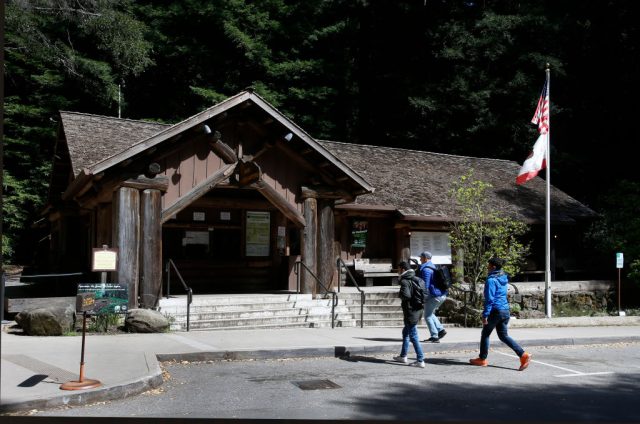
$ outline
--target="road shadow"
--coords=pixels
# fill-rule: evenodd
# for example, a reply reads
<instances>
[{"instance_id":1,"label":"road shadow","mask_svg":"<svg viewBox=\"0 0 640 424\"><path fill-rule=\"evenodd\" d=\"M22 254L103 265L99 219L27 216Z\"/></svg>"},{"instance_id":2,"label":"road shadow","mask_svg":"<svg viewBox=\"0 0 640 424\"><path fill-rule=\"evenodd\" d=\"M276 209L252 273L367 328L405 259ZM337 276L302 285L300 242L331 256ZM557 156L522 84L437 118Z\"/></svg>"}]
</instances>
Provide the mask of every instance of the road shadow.
<instances>
[{"instance_id":1,"label":"road shadow","mask_svg":"<svg viewBox=\"0 0 640 424\"><path fill-rule=\"evenodd\" d=\"M353 338L370 341L389 342L402 342L402 338L401 337L395 338L371 338L359 337L355 337Z\"/></svg>"},{"instance_id":2,"label":"road shadow","mask_svg":"<svg viewBox=\"0 0 640 424\"><path fill-rule=\"evenodd\" d=\"M440 365L471 366L468 362L469 361L462 361L453 359L441 358L425 357L425 363L435 365Z\"/></svg>"},{"instance_id":3,"label":"road shadow","mask_svg":"<svg viewBox=\"0 0 640 424\"><path fill-rule=\"evenodd\" d=\"M380 364L406 366L406 364L391 360L384 359L373 357L358 355L352 355L348 353L338 358L349 362L363 362Z\"/></svg>"}]
</instances>

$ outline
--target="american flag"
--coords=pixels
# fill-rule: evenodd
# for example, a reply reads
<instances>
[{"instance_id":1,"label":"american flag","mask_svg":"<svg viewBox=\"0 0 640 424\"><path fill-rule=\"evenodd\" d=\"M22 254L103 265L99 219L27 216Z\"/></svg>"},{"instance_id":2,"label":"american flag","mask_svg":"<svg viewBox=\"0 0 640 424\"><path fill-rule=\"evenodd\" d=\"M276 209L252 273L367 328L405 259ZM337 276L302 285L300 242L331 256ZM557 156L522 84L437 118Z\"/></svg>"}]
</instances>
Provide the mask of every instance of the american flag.
<instances>
[{"instance_id":1,"label":"american flag","mask_svg":"<svg viewBox=\"0 0 640 424\"><path fill-rule=\"evenodd\" d=\"M539 171L546 168L546 155L549 133L549 82L547 77L533 117L531 122L538 125L539 136L530 154L523 164L516 179L516 184L522 184L536 177Z\"/></svg>"},{"instance_id":2,"label":"american flag","mask_svg":"<svg viewBox=\"0 0 640 424\"><path fill-rule=\"evenodd\" d=\"M540 134L547 134L549 130L549 101L548 80L545 80L545 83L533 117L531 122L538 125L538 130Z\"/></svg>"}]
</instances>

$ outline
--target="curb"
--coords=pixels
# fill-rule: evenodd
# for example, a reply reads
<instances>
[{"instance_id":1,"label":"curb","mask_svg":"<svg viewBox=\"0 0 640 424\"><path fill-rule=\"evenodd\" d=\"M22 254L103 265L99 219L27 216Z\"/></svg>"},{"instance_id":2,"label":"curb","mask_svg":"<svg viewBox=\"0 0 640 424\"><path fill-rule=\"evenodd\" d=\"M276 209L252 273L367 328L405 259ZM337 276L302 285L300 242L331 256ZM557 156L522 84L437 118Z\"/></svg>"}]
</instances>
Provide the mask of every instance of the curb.
<instances>
[{"instance_id":1,"label":"curb","mask_svg":"<svg viewBox=\"0 0 640 424\"><path fill-rule=\"evenodd\" d=\"M10 403L0 405L0 413L15 412L36 409L42 410L64 406L81 406L100 401L105 401L123 399L129 396L139 394L146 391L160 386L163 382L162 371L158 361L153 355L145 354L146 361L151 372L147 376L132 380L113 386L105 387L101 387L84 391L78 391L49 398Z\"/></svg>"},{"instance_id":2,"label":"curb","mask_svg":"<svg viewBox=\"0 0 640 424\"><path fill-rule=\"evenodd\" d=\"M402 342L398 339L398 343L392 344L369 346L338 346L323 348L307 348L260 350L232 351L217 351L192 353L158 354L157 357L160 362L176 361L199 362L211 361L258 360L321 357L328 358L337 358L354 355L363 356L380 353L397 353ZM628 342L640 342L640 337L595 337L593 338L577 338L537 339L527 340L521 343L527 346L567 346L605 344ZM479 349L479 339L478 342L460 342L433 344L422 344L424 353L455 352Z\"/></svg>"}]
</instances>

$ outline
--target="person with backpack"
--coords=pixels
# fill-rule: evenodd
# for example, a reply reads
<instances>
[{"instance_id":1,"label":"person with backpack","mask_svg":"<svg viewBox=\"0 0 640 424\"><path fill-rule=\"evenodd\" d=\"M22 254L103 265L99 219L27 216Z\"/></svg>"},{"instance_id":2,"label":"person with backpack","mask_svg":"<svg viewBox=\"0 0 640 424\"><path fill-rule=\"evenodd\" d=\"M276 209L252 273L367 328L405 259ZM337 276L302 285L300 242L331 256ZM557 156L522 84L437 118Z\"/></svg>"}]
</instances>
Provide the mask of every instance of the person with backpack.
<instances>
[{"instance_id":1,"label":"person with backpack","mask_svg":"<svg viewBox=\"0 0 640 424\"><path fill-rule=\"evenodd\" d=\"M499 339L513 350L517 354L520 359L520 364L519 371L522 371L529 366L531 355L523 350L523 348L514 340L508 335L508 325L510 318L510 314L509 305L507 297L508 281L508 275L502 269L504 264L504 260L498 257L494 257L488 260L488 274L484 289L484 308L482 314L482 322L483 326L481 334L480 351L479 357L474 359L470 359L470 364L478 366L488 366L487 360L490 343L490 336L494 328L496 329Z\"/></svg>"},{"instance_id":2,"label":"person with backpack","mask_svg":"<svg viewBox=\"0 0 640 424\"><path fill-rule=\"evenodd\" d=\"M423 310L424 291L425 287L424 283L420 278L416 277L414 271L407 262L403 261L399 263L399 274L400 290L399 295L404 318L404 326L402 332L403 341L400 355L393 358L396 362L408 363L407 356L410 342L412 343L417 356L416 361L408 365L421 368L425 368L424 359L424 354L421 347L417 329L417 324L421 321Z\"/></svg>"},{"instance_id":3,"label":"person with backpack","mask_svg":"<svg viewBox=\"0 0 640 424\"><path fill-rule=\"evenodd\" d=\"M435 311L439 308L447 297L448 291L443 286L439 287L436 283L436 272L441 272L432 262L432 253L425 251L420 254L420 260L421 264L418 269L420 278L424 280L426 289L425 293L424 312L424 317L430 333L430 338L424 342L440 343L440 339L444 337L447 333L437 316L435 315Z\"/></svg>"}]
</instances>

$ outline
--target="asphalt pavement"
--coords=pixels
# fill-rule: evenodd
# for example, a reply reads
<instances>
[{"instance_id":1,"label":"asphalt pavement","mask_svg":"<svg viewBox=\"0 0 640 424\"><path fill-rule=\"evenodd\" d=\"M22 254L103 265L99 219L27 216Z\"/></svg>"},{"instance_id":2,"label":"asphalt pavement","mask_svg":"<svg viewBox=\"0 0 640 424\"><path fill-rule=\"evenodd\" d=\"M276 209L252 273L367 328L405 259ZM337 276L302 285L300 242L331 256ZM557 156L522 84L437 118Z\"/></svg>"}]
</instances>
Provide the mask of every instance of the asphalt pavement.
<instances>
[{"instance_id":1,"label":"asphalt pavement","mask_svg":"<svg viewBox=\"0 0 640 424\"><path fill-rule=\"evenodd\" d=\"M163 375L160 363L166 361L240 360L315 357L339 357L345 355L370 355L378 353L400 353L401 327L341 328L312 328L245 330L220 330L142 334L90 334L85 337L84 363L81 367L82 336L36 337L13 333L10 324L4 326L1 335L0 413L51 408L66 405L82 405L102 401L121 399L163 385ZM625 342L640 342L640 317L561 318L530 320L512 320L510 334L528 351L535 354L535 346L603 344ZM480 328L447 328L447 334L440 343L422 343L425 353L467 350L476 351L479 345ZM99 387L68 390L60 388L78 385L82 373L82 384L93 380ZM419 326L420 339L428 338L426 327ZM491 344L500 344L494 331Z\"/></svg>"}]
</instances>

